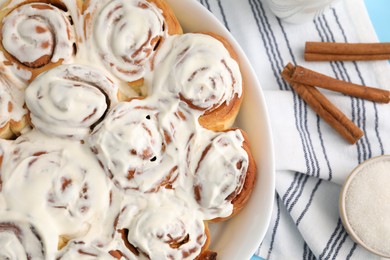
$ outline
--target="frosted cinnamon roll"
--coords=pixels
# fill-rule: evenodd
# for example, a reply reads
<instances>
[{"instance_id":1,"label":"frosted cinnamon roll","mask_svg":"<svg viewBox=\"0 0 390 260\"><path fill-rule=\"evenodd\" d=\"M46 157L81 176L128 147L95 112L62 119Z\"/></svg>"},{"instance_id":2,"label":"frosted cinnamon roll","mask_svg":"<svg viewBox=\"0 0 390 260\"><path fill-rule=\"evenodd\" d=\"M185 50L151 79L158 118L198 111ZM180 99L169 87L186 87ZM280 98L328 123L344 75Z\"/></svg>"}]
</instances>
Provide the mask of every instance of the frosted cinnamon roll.
<instances>
[{"instance_id":1,"label":"frosted cinnamon roll","mask_svg":"<svg viewBox=\"0 0 390 260\"><path fill-rule=\"evenodd\" d=\"M143 78L145 71L150 66L149 61L161 42L167 35L181 33L181 27L167 3L163 0L91 0L86 2L86 8L85 13L87 38L91 38L91 44L96 47L99 58L108 69L120 79L129 83L130 86L137 88L143 84Z\"/></svg>"},{"instance_id":2,"label":"frosted cinnamon roll","mask_svg":"<svg viewBox=\"0 0 390 260\"><path fill-rule=\"evenodd\" d=\"M72 19L67 12L67 7L61 0L54 1L22 1L11 1L0 11L0 36L1 43L0 48L4 53L6 59L4 63L10 66L16 75L26 81L30 81L42 72L61 64L70 62L74 52L75 39L74 30L71 23ZM76 4L76 0L71 2Z\"/></svg>"},{"instance_id":3,"label":"frosted cinnamon roll","mask_svg":"<svg viewBox=\"0 0 390 260\"><path fill-rule=\"evenodd\" d=\"M30 112L31 121L34 127L47 134L51 135L81 139L91 132L91 129L99 123L104 117L109 108L117 102L118 89L111 80L106 77L99 71L93 68L83 65L62 65L42 74L33 81L26 90L26 104Z\"/></svg>"},{"instance_id":4,"label":"frosted cinnamon roll","mask_svg":"<svg viewBox=\"0 0 390 260\"><path fill-rule=\"evenodd\" d=\"M36 131L32 131L28 135L24 135L11 144L8 151L3 158L1 170L2 190L7 206L11 209L37 218L60 237L66 237L68 240L85 235L89 230L92 224L96 222L108 206L110 199L109 188L105 174L97 161L90 152L88 148L83 146L79 141L71 141L58 138L49 138Z\"/></svg>"},{"instance_id":5,"label":"frosted cinnamon roll","mask_svg":"<svg viewBox=\"0 0 390 260\"><path fill-rule=\"evenodd\" d=\"M168 195L161 194L154 196L154 194L149 197L144 208L130 220L129 226L125 227L126 232L124 238L125 242L136 255L138 259L194 259L200 254L207 250L209 243L209 233L207 225L203 221L196 212L187 207L185 203L176 197Z\"/></svg>"},{"instance_id":6,"label":"frosted cinnamon roll","mask_svg":"<svg viewBox=\"0 0 390 260\"><path fill-rule=\"evenodd\" d=\"M158 110L142 100L135 99L130 102L123 102L114 107L107 115L103 122L95 128L88 140L89 145L107 172L109 177L115 184L118 187L125 190L129 189L138 190L145 192L153 192L163 187L169 188L175 180L177 176L177 167L173 157L167 153L167 147L170 143L159 126L158 117Z\"/></svg>"},{"instance_id":7,"label":"frosted cinnamon roll","mask_svg":"<svg viewBox=\"0 0 390 260\"><path fill-rule=\"evenodd\" d=\"M26 116L27 110L23 108L24 102L23 88L18 84L16 80L12 81L10 76L6 75L6 71L5 68L0 68L0 138L3 138L7 139L19 134L20 132L27 124Z\"/></svg>"},{"instance_id":8,"label":"frosted cinnamon roll","mask_svg":"<svg viewBox=\"0 0 390 260\"><path fill-rule=\"evenodd\" d=\"M199 119L200 124L204 127L213 130L222 130L230 128L238 112L243 96L243 83L237 58L232 48L225 39L217 35L195 34L188 33L171 37L164 42L155 58L155 70L150 83L152 87L151 95L162 95L167 92L167 94L179 99L193 109L199 111L201 115Z\"/></svg>"},{"instance_id":9,"label":"frosted cinnamon roll","mask_svg":"<svg viewBox=\"0 0 390 260\"><path fill-rule=\"evenodd\" d=\"M29 218L13 212L9 212L1 212L0 217L0 259L47 259L49 256L47 246L40 230L33 224Z\"/></svg>"},{"instance_id":10,"label":"frosted cinnamon roll","mask_svg":"<svg viewBox=\"0 0 390 260\"><path fill-rule=\"evenodd\" d=\"M253 189L256 175L256 167L248 145L248 141L245 133L241 130L237 129L219 133L212 134L209 142L201 142L200 146L196 144L191 153L189 164L194 176L194 196L205 215L205 219L218 221L231 217L239 212L245 205Z\"/></svg>"}]
</instances>

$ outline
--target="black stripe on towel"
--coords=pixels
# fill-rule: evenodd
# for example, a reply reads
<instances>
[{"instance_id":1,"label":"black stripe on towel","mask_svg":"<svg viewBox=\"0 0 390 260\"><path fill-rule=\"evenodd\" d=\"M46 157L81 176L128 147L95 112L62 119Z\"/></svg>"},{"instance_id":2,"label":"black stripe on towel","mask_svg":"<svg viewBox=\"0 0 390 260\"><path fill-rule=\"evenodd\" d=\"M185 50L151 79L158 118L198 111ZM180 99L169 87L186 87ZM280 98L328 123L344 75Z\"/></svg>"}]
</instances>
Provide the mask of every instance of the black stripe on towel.
<instances>
[{"instance_id":1,"label":"black stripe on towel","mask_svg":"<svg viewBox=\"0 0 390 260\"><path fill-rule=\"evenodd\" d=\"M319 259L330 259L333 251L334 251L339 240L341 240L342 236L345 235L345 231L342 225L342 223L340 219L339 219L336 227L331 235L330 239L328 240L326 245L323 251L319 256Z\"/></svg>"},{"instance_id":2,"label":"black stripe on towel","mask_svg":"<svg viewBox=\"0 0 390 260\"><path fill-rule=\"evenodd\" d=\"M316 258L310 248L307 243L304 243L303 250L303 260L315 260Z\"/></svg>"},{"instance_id":3,"label":"black stripe on towel","mask_svg":"<svg viewBox=\"0 0 390 260\"><path fill-rule=\"evenodd\" d=\"M306 205L304 209L300 215L297 219L296 221L296 225L299 226L300 223L304 216L307 212L308 211L311 204L313 200L315 194L319 187L322 182L322 179L318 179L318 180L314 188L313 189L309 198L309 202Z\"/></svg>"},{"instance_id":4,"label":"black stripe on towel","mask_svg":"<svg viewBox=\"0 0 390 260\"><path fill-rule=\"evenodd\" d=\"M226 17L223 6L222 7L222 3L221 0L217 0L218 4L221 14L223 21L224 24L226 28L230 31L229 25L227 20Z\"/></svg>"},{"instance_id":5,"label":"black stripe on towel","mask_svg":"<svg viewBox=\"0 0 390 260\"><path fill-rule=\"evenodd\" d=\"M211 12L211 10L210 5L208 0L201 0L202 4Z\"/></svg>"},{"instance_id":6,"label":"black stripe on towel","mask_svg":"<svg viewBox=\"0 0 390 260\"><path fill-rule=\"evenodd\" d=\"M275 194L275 198L277 209L277 214L275 222L275 224L273 227L272 231L270 244L266 259L270 259L270 258L273 248L275 240L276 233L279 226L280 218L281 215L280 202L281 201L279 196L276 192Z\"/></svg>"},{"instance_id":7,"label":"black stripe on towel","mask_svg":"<svg viewBox=\"0 0 390 260\"><path fill-rule=\"evenodd\" d=\"M257 26L264 46L266 50L267 57L271 67L274 76L280 90L286 90L290 89L287 83L281 78L280 73L284 65L284 61L283 61L280 53L277 47L276 40L271 27L269 23L262 4L260 0L249 0L249 2L252 12L254 18Z\"/></svg>"}]
</instances>

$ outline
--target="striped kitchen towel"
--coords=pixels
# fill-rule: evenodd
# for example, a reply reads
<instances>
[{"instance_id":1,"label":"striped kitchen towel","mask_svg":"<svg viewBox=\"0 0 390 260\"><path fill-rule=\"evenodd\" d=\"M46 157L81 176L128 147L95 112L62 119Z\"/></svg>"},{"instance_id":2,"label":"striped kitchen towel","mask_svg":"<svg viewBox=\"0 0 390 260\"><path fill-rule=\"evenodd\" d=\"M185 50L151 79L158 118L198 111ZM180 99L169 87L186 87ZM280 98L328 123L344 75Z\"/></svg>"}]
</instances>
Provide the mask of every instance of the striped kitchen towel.
<instances>
[{"instance_id":1,"label":"striped kitchen towel","mask_svg":"<svg viewBox=\"0 0 390 260\"><path fill-rule=\"evenodd\" d=\"M339 79L370 86L390 89L390 67L387 61L361 62L305 62L303 58L304 42L310 41L357 42L373 42L378 41L366 11L363 0L349 0L339 1L314 20L303 24L295 25L285 23L274 16L262 0L198 0L208 9L227 27L243 48L256 72L264 92L271 119L275 148L276 172L276 183L275 204L269 229L263 241L255 254L266 259L375 259L375 256L367 252L351 240L342 225L338 211L338 203L340 188L350 171L361 162L372 157L390 153L390 105L381 105L336 93L326 92L327 96L351 119L366 133L355 145L350 145L313 112L291 89L282 79L279 73L288 62L296 63Z\"/></svg>"}]
</instances>

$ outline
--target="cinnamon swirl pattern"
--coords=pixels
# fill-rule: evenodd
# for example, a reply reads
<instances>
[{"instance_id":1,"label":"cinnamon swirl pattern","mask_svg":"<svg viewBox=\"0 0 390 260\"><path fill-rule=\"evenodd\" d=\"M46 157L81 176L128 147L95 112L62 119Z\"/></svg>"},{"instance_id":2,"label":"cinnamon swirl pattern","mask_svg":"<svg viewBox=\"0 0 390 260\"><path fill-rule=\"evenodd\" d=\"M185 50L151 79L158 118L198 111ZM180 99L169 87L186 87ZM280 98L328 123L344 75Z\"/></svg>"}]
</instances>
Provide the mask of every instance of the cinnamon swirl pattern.
<instances>
[{"instance_id":1,"label":"cinnamon swirl pattern","mask_svg":"<svg viewBox=\"0 0 390 260\"><path fill-rule=\"evenodd\" d=\"M155 108L146 106L145 102L136 99L129 102L119 104L113 108L102 123L93 132L89 141L92 151L97 154L99 159L117 186L124 189L135 189L145 191L153 191L157 190L162 186L170 185L175 179L177 174L177 167L173 159L169 154L165 153L169 142L160 129L158 123L158 112Z\"/></svg>"},{"instance_id":2,"label":"cinnamon swirl pattern","mask_svg":"<svg viewBox=\"0 0 390 260\"><path fill-rule=\"evenodd\" d=\"M232 202L242 190L245 178L247 174L249 161L247 153L243 147L244 138L240 130L231 130L231 131L219 133L211 137L210 141L202 148L202 153L196 149L191 152L197 154L191 156L190 167L194 175L194 194L195 198L201 207L208 219L220 217L227 217L231 214L233 206ZM200 142L202 146L205 142Z\"/></svg>"},{"instance_id":3,"label":"cinnamon swirl pattern","mask_svg":"<svg viewBox=\"0 0 390 260\"><path fill-rule=\"evenodd\" d=\"M87 3L86 14L91 23L86 26L91 32L93 41L91 43L92 46L96 46L99 57L107 69L111 71L117 77L127 82L132 86L136 87L141 85L145 73L150 67L150 60L162 41L169 34L180 33L181 29L176 19L172 16L165 15L170 9L158 8L164 3L160 1L132 0L109 0L101 1L91 0Z\"/></svg>"},{"instance_id":4,"label":"cinnamon swirl pattern","mask_svg":"<svg viewBox=\"0 0 390 260\"><path fill-rule=\"evenodd\" d=\"M20 216L20 215L14 212L3 212L0 217L0 259L46 259L48 249L47 249L40 231L34 224L30 222L28 218Z\"/></svg>"},{"instance_id":5,"label":"cinnamon swirl pattern","mask_svg":"<svg viewBox=\"0 0 390 260\"><path fill-rule=\"evenodd\" d=\"M156 59L156 65L155 80L153 84L155 91L159 91L167 86L171 93L177 95L195 109L204 110L209 110L225 102L229 103L233 98L234 94L241 95L241 75L238 65L230 56L223 44L216 39L208 35L200 34L186 34L178 36L171 37L168 43L166 43Z\"/></svg>"},{"instance_id":6,"label":"cinnamon swirl pattern","mask_svg":"<svg viewBox=\"0 0 390 260\"><path fill-rule=\"evenodd\" d=\"M107 78L97 70L83 65L63 65L42 74L31 83L26 91L26 103L31 113L31 121L34 126L44 132L52 135L63 136L67 136L81 139L88 134L93 126L100 122L111 105L117 102L117 95L118 88Z\"/></svg>"},{"instance_id":7,"label":"cinnamon swirl pattern","mask_svg":"<svg viewBox=\"0 0 390 260\"><path fill-rule=\"evenodd\" d=\"M241 102L243 83L239 67L235 59L229 52L230 46L224 47L225 41L216 36L201 34L188 34L170 37L159 52L155 60L156 70L152 78L153 93L157 93L164 92L167 88L170 94L188 104L188 106L196 110L202 111L202 114L212 114L205 120L201 121L205 127L213 130L223 130L229 128L237 113ZM226 121L226 125L220 126L222 122Z\"/></svg>"},{"instance_id":8,"label":"cinnamon swirl pattern","mask_svg":"<svg viewBox=\"0 0 390 260\"><path fill-rule=\"evenodd\" d=\"M10 0L0 4L0 153L0 258L15 259L215 259L217 254L209 249L211 238L207 223L223 221L237 214L245 205L255 184L256 168L249 146L248 136L240 129L231 127L242 101L244 81L241 76L239 63L233 49L225 39L217 35L200 33L182 33L180 25L165 0Z\"/></svg>"},{"instance_id":9,"label":"cinnamon swirl pattern","mask_svg":"<svg viewBox=\"0 0 390 260\"><path fill-rule=\"evenodd\" d=\"M1 11L0 17L2 17L1 30L1 46L7 61L13 65L14 69L24 80L29 81L41 72L64 62L69 62L73 54L73 46L75 43L75 35L68 14L64 11L54 5L41 2L27 2L24 4L18 5L14 8L6 8Z\"/></svg>"},{"instance_id":10,"label":"cinnamon swirl pattern","mask_svg":"<svg viewBox=\"0 0 390 260\"><path fill-rule=\"evenodd\" d=\"M138 255L145 256L150 259L189 259L194 258L199 255L208 238L207 229L202 219L195 213L183 205L183 202L174 197L161 197L151 197L149 200L148 210L139 212L135 217L128 228L129 235L127 237L129 242L137 251Z\"/></svg>"},{"instance_id":11,"label":"cinnamon swirl pattern","mask_svg":"<svg viewBox=\"0 0 390 260\"><path fill-rule=\"evenodd\" d=\"M158 9L146 1L132 0L134 1L116 0L114 1L108 1L98 13L96 19L93 32L95 42L105 65L109 67L114 73L122 79L130 82L135 81L143 76L145 64L162 37L165 37L164 26L164 21L162 16Z\"/></svg>"},{"instance_id":12,"label":"cinnamon swirl pattern","mask_svg":"<svg viewBox=\"0 0 390 260\"><path fill-rule=\"evenodd\" d=\"M88 149L83 148L78 141L72 141L55 138L42 138L38 132L32 132L23 136L9 146L1 168L2 190L6 201L9 208L28 214L37 214L52 222L59 234L67 236L68 238L77 237L87 232L94 221L97 213L102 212L109 202L109 194L104 172L94 158L88 155ZM21 202L20 194L29 194Z\"/></svg>"}]
</instances>

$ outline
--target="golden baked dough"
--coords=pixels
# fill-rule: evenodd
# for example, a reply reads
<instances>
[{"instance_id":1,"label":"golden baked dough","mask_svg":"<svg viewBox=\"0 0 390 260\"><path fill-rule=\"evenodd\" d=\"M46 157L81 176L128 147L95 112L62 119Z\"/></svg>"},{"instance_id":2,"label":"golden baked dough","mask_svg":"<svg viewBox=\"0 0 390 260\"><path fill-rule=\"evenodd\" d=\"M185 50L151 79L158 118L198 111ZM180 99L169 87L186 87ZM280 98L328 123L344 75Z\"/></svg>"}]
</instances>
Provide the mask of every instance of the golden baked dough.
<instances>
[{"instance_id":1,"label":"golden baked dough","mask_svg":"<svg viewBox=\"0 0 390 260\"><path fill-rule=\"evenodd\" d=\"M211 109L205 112L199 119L199 123L206 128L212 130L217 131L221 131L232 127L237 116L244 96L245 83L243 78L242 83L242 92L241 96L235 95L233 99L227 104L226 102L219 106ZM220 41L225 47L228 51L231 57L238 63L239 62L237 55L231 45L226 39L221 36L214 33L207 32L206 34L210 35Z\"/></svg>"}]
</instances>

